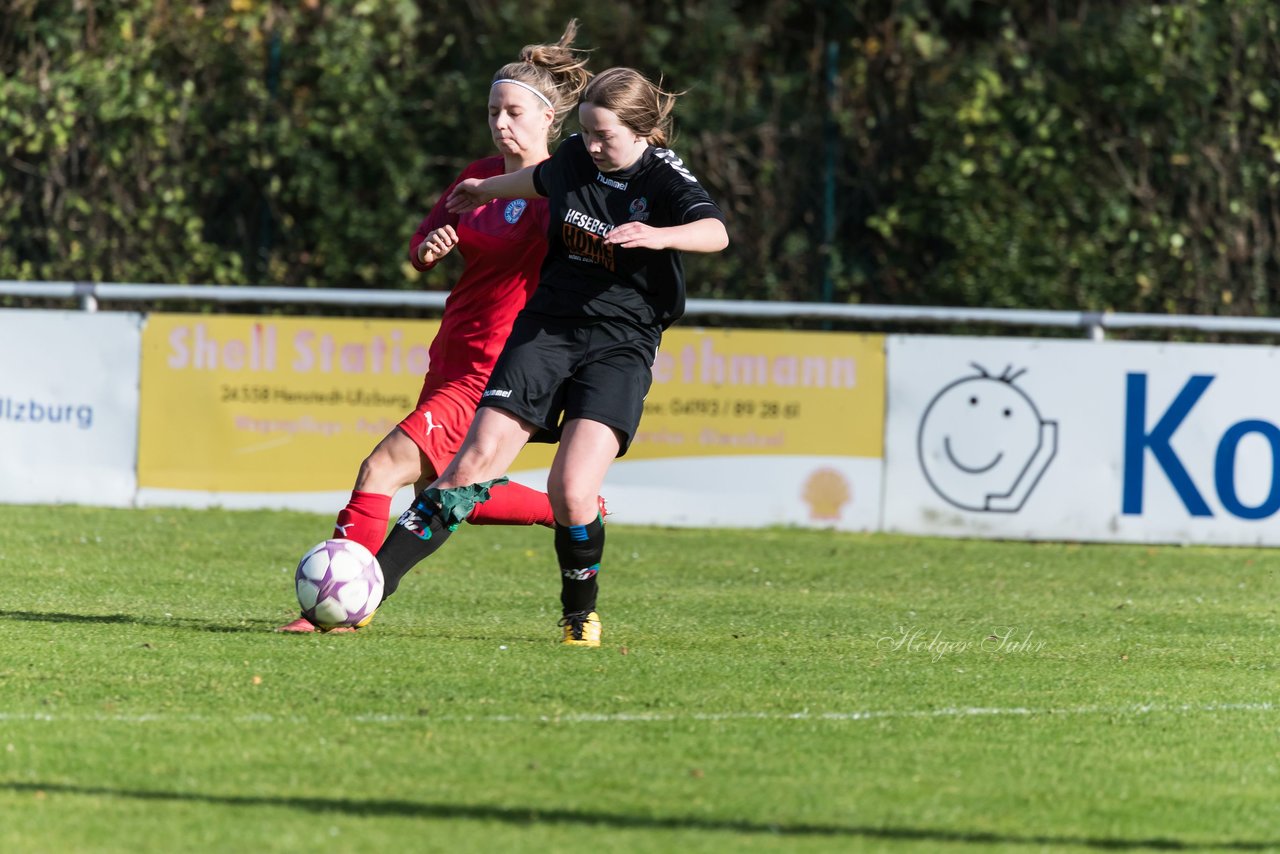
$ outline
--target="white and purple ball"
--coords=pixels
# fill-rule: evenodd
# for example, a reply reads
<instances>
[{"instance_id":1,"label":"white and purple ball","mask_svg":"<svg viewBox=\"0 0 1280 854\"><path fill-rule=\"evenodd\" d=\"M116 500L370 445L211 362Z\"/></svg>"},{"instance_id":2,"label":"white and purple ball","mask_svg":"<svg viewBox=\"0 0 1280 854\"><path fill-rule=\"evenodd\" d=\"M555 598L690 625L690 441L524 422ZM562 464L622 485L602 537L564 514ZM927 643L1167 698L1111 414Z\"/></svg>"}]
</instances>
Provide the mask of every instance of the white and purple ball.
<instances>
[{"instance_id":1,"label":"white and purple ball","mask_svg":"<svg viewBox=\"0 0 1280 854\"><path fill-rule=\"evenodd\" d=\"M381 602L384 588L383 573L374 555L363 545L348 539L330 539L318 544L306 552L300 560L295 575L297 597L304 616L318 627L326 630L344 626L357 627L368 623Z\"/></svg>"}]
</instances>

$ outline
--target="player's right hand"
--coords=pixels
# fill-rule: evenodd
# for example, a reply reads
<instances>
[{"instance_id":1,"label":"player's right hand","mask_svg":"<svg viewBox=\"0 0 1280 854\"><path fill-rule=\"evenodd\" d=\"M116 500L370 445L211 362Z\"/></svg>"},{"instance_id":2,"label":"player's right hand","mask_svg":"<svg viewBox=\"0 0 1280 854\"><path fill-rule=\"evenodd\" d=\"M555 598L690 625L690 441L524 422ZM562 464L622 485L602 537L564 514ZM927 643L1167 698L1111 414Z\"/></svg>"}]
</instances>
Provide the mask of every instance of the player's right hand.
<instances>
[{"instance_id":1,"label":"player's right hand","mask_svg":"<svg viewBox=\"0 0 1280 854\"><path fill-rule=\"evenodd\" d=\"M453 249L458 244L458 237L452 226L446 224L429 232L420 245L419 250L419 258L423 264L433 264Z\"/></svg>"},{"instance_id":2,"label":"player's right hand","mask_svg":"<svg viewBox=\"0 0 1280 854\"><path fill-rule=\"evenodd\" d=\"M462 181L457 184L446 203L447 210L451 213L462 213L478 207L490 198L481 191L482 179L469 178Z\"/></svg>"}]
</instances>

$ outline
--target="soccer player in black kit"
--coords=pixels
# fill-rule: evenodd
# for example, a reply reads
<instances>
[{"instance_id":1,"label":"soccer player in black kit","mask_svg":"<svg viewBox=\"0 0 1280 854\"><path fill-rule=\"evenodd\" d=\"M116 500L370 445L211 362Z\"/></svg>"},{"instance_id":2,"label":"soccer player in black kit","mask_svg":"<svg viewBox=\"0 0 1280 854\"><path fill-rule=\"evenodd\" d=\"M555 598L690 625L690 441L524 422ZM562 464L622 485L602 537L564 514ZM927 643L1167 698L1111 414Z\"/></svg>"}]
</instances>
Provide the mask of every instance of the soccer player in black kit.
<instances>
[{"instance_id":1,"label":"soccer player in black kit","mask_svg":"<svg viewBox=\"0 0 1280 854\"><path fill-rule=\"evenodd\" d=\"M566 140L549 160L513 173L460 182L447 202L450 212L464 212L495 198L547 197L550 208L549 247L537 288L518 317L481 399L474 422L454 459L402 516L377 556L385 572L402 573L438 548L477 502L487 498L487 487L506 472L527 441L559 443L546 483L555 517L555 548L561 573L563 644L599 647L602 628L595 604L605 537L598 496L611 461L625 453L639 423L661 335L684 312L685 288L680 252L719 252L729 244L721 210L667 144L675 98L631 68L614 68L597 75L583 92L578 114L583 132Z\"/></svg>"}]
</instances>

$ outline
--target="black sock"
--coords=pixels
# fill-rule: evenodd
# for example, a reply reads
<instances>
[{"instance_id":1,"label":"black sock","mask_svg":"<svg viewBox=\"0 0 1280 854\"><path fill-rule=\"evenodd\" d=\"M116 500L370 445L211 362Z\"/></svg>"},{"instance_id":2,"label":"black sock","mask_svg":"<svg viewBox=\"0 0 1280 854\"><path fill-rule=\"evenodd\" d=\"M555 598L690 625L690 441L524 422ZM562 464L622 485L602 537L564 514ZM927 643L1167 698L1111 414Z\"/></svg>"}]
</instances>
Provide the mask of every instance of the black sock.
<instances>
[{"instance_id":1,"label":"black sock","mask_svg":"<svg viewBox=\"0 0 1280 854\"><path fill-rule=\"evenodd\" d=\"M489 500L491 488L509 482L503 477L465 486L446 488L427 487L416 496L411 506L398 520L376 555L384 575L384 599L396 590L401 579L418 563L435 552L468 516L477 504Z\"/></svg>"},{"instance_id":2,"label":"black sock","mask_svg":"<svg viewBox=\"0 0 1280 854\"><path fill-rule=\"evenodd\" d=\"M443 545L456 525L448 525L437 501L420 493L409 508L400 517L376 555L384 576L384 599L392 594L398 587L400 581L416 564L432 554Z\"/></svg>"},{"instance_id":3,"label":"black sock","mask_svg":"<svg viewBox=\"0 0 1280 854\"><path fill-rule=\"evenodd\" d=\"M562 578L561 602L564 614L596 611L598 588L598 574L605 544L605 533L602 519L598 516L596 520L586 525L555 526L555 545Z\"/></svg>"}]
</instances>

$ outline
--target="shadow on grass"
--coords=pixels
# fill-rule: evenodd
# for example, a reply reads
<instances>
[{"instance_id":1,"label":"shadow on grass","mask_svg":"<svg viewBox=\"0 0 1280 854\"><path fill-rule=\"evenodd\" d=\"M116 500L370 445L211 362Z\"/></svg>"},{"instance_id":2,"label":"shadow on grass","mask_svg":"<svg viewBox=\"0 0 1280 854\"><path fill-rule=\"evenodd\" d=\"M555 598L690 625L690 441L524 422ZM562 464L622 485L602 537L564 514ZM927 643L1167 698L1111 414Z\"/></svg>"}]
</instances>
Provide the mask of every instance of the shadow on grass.
<instances>
[{"instance_id":1,"label":"shadow on grass","mask_svg":"<svg viewBox=\"0 0 1280 854\"><path fill-rule=\"evenodd\" d=\"M186 618L171 618L121 614L107 614L103 615L0 610L0 619L7 619L33 622L135 625L162 628L172 628L221 633L237 633L242 632L259 633L271 629L273 624L261 623L238 625L222 625Z\"/></svg>"},{"instance_id":2,"label":"shadow on grass","mask_svg":"<svg viewBox=\"0 0 1280 854\"><path fill-rule=\"evenodd\" d=\"M1108 850L1146 849L1188 851L1211 850L1246 851L1276 850L1280 840L1263 842L1233 841L1194 842L1162 837L1134 839L1043 834L1005 834L956 830L828 824L776 824L743 820L688 817L650 817L586 810L546 809L441 803L427 803L399 800L360 800L344 798L221 795L192 792L171 792L57 784L10 782L0 783L0 791L124 798L153 802L202 803L224 806L278 807L324 813L344 813L356 816L494 821L517 825L552 823L610 827L637 830L684 830L805 837L860 837L869 839L986 845L999 844L1050 846L1080 846Z\"/></svg>"}]
</instances>

